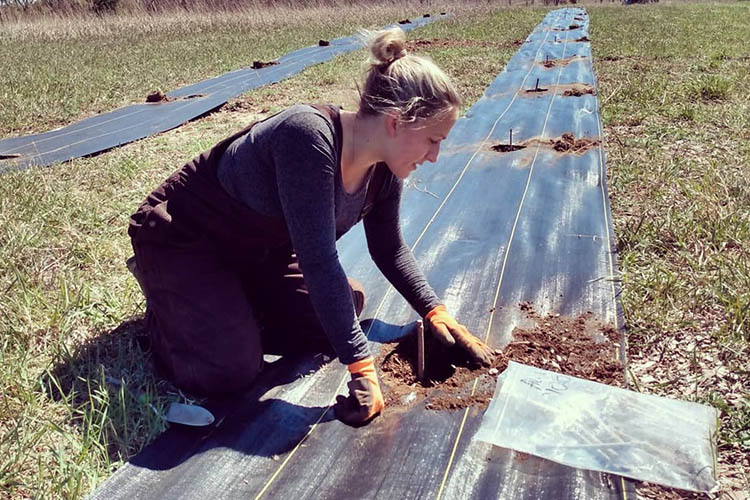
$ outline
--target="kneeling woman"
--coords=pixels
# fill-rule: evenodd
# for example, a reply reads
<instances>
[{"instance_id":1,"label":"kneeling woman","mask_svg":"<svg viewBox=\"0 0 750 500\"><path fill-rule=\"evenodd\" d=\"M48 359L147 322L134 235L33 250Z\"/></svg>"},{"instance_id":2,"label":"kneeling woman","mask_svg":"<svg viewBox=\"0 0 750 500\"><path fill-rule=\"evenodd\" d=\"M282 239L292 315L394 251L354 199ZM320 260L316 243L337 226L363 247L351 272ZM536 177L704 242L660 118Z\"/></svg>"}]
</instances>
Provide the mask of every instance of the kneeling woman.
<instances>
[{"instance_id":1,"label":"kneeling woman","mask_svg":"<svg viewBox=\"0 0 750 500\"><path fill-rule=\"evenodd\" d=\"M134 270L147 298L146 322L155 355L171 379L182 389L207 396L247 389L263 367L263 350L282 345L329 345L351 373L350 397L337 407L337 416L347 423L362 424L381 412L384 404L368 343L357 319L364 305L364 290L353 280L348 280L337 257L336 240L363 219L369 252L380 270L444 343L461 345L477 362L488 363L493 352L451 317L426 280L400 233L399 214L402 181L423 162L436 162L440 146L457 119L460 100L448 77L429 60L406 54L404 33L398 28L378 33L369 44L374 60L363 84L358 112L345 112L329 106L295 105L231 136L179 169L151 194L131 218L129 231L135 254Z\"/></svg>"}]
</instances>

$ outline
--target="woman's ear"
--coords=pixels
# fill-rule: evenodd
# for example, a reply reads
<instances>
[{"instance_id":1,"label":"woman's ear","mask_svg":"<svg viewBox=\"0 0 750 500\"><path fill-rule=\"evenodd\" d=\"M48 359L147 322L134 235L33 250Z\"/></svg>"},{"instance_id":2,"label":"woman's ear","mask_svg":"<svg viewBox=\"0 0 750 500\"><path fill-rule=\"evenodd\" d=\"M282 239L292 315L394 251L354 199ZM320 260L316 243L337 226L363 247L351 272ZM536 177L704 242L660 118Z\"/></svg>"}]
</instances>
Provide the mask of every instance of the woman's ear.
<instances>
[{"instance_id":1,"label":"woman's ear","mask_svg":"<svg viewBox=\"0 0 750 500\"><path fill-rule=\"evenodd\" d=\"M386 113L384 122L385 120L386 133L388 137L395 137L398 132L400 127L402 126L400 118L396 113Z\"/></svg>"}]
</instances>

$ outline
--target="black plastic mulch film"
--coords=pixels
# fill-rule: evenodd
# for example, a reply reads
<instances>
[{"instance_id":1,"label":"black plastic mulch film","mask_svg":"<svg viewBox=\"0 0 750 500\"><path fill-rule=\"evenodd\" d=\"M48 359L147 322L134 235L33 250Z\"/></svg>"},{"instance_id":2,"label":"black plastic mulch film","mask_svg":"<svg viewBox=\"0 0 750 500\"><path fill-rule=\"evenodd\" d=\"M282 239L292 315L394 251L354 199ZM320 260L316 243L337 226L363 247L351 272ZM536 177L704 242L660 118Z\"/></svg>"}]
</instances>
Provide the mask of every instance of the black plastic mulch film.
<instances>
[{"instance_id":1,"label":"black plastic mulch film","mask_svg":"<svg viewBox=\"0 0 750 500\"><path fill-rule=\"evenodd\" d=\"M550 11L478 102L458 122L445 142L439 163L421 168L404 193L402 212L405 237L435 289L460 320L495 347L505 344L521 315L518 302L531 301L539 310L574 315L591 310L598 318L622 328L617 298L611 218L605 182L604 154L600 143L579 154L559 152L534 138L556 138L568 132L579 138L601 139L602 133L597 95L565 96L563 90L580 83L596 89L587 34L588 17L584 9L570 8ZM269 364L255 390L238 401L213 403L218 423L207 429L172 428L124 466L91 496L100 499L213 498L383 498L620 499L635 498L633 483L616 476L575 469L471 440L483 414L477 407L454 411L429 411L421 405L388 411L365 428L353 429L335 421L329 406L345 390L346 370L341 364L309 356L282 358ZM339 242L340 256L348 274L361 280L369 291L364 325L376 354L386 340L400 337L417 317L401 297L390 288L368 257L361 224ZM508 142L511 128L514 144L527 143L525 148L504 154L491 147ZM548 91L525 92L537 86Z\"/></svg>"},{"instance_id":2,"label":"black plastic mulch film","mask_svg":"<svg viewBox=\"0 0 750 500\"><path fill-rule=\"evenodd\" d=\"M243 68L167 93L167 101L135 104L97 115L58 129L43 133L0 140L0 174L6 171L27 168L31 166L44 166L102 152L174 128L223 105L230 99L243 93L293 76L310 66L327 61L339 55L361 48L361 43L355 35L331 40L327 45L321 44L300 49L289 53L279 58L278 63L256 69ZM399 25L405 32L420 27L444 16L419 17Z\"/></svg>"}]
</instances>

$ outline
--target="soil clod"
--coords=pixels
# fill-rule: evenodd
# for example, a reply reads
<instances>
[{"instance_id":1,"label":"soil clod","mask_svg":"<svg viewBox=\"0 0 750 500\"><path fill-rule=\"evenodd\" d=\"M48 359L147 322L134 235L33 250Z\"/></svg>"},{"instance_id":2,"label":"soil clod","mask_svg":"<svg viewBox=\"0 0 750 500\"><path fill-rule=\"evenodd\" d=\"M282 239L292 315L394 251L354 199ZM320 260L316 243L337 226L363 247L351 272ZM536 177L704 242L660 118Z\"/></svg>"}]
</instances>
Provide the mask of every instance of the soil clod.
<instances>
[{"instance_id":1,"label":"soil clod","mask_svg":"<svg viewBox=\"0 0 750 500\"><path fill-rule=\"evenodd\" d=\"M583 84L574 84L562 92L562 96L569 97L578 97L586 95L591 95L595 94L594 88L589 85Z\"/></svg>"},{"instance_id":2,"label":"soil clod","mask_svg":"<svg viewBox=\"0 0 750 500\"><path fill-rule=\"evenodd\" d=\"M320 39L318 43L319 46L328 46L330 45L330 41L322 39Z\"/></svg>"},{"instance_id":3,"label":"soil clod","mask_svg":"<svg viewBox=\"0 0 750 500\"><path fill-rule=\"evenodd\" d=\"M409 24L412 22L407 18L399 21L397 22L400 24Z\"/></svg>"},{"instance_id":4,"label":"soil clod","mask_svg":"<svg viewBox=\"0 0 750 500\"><path fill-rule=\"evenodd\" d=\"M565 132L560 138L551 140L552 145L554 150L561 153L566 153L581 154L600 144L600 140L585 137L578 139L573 133Z\"/></svg>"},{"instance_id":5,"label":"soil clod","mask_svg":"<svg viewBox=\"0 0 750 500\"><path fill-rule=\"evenodd\" d=\"M149 93L146 98L146 103L167 102L172 100L165 94L160 90L156 90Z\"/></svg>"},{"instance_id":6,"label":"soil clod","mask_svg":"<svg viewBox=\"0 0 750 500\"><path fill-rule=\"evenodd\" d=\"M575 42L590 42L590 40L586 35L575 40Z\"/></svg>"},{"instance_id":7,"label":"soil clod","mask_svg":"<svg viewBox=\"0 0 750 500\"><path fill-rule=\"evenodd\" d=\"M545 58L540 64L546 68L551 68L568 65L572 62L577 61L583 60L586 58L582 56L574 56L567 58L555 59Z\"/></svg>"},{"instance_id":8,"label":"soil clod","mask_svg":"<svg viewBox=\"0 0 750 500\"><path fill-rule=\"evenodd\" d=\"M275 61L265 61L255 60L252 65L252 69L259 69L274 65L278 65L280 61L273 60Z\"/></svg>"}]
</instances>

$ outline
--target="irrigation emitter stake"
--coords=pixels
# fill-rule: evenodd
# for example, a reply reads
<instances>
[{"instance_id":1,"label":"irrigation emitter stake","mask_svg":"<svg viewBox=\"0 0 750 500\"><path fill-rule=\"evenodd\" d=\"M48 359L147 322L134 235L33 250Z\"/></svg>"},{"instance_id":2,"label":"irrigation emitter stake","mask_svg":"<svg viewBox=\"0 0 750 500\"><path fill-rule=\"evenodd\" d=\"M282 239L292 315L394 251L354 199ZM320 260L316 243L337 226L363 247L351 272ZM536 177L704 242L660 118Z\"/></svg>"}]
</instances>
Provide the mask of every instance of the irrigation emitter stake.
<instances>
[{"instance_id":1,"label":"irrigation emitter stake","mask_svg":"<svg viewBox=\"0 0 750 500\"><path fill-rule=\"evenodd\" d=\"M422 319L416 321L417 349L417 377L420 382L424 381L425 363L424 336L424 327Z\"/></svg>"},{"instance_id":2,"label":"irrigation emitter stake","mask_svg":"<svg viewBox=\"0 0 750 500\"><path fill-rule=\"evenodd\" d=\"M539 78L537 78L536 81L535 90L537 90L538 92L539 86Z\"/></svg>"},{"instance_id":3,"label":"irrigation emitter stake","mask_svg":"<svg viewBox=\"0 0 750 500\"><path fill-rule=\"evenodd\" d=\"M509 146L512 147L512 128L510 128L509 131Z\"/></svg>"}]
</instances>

